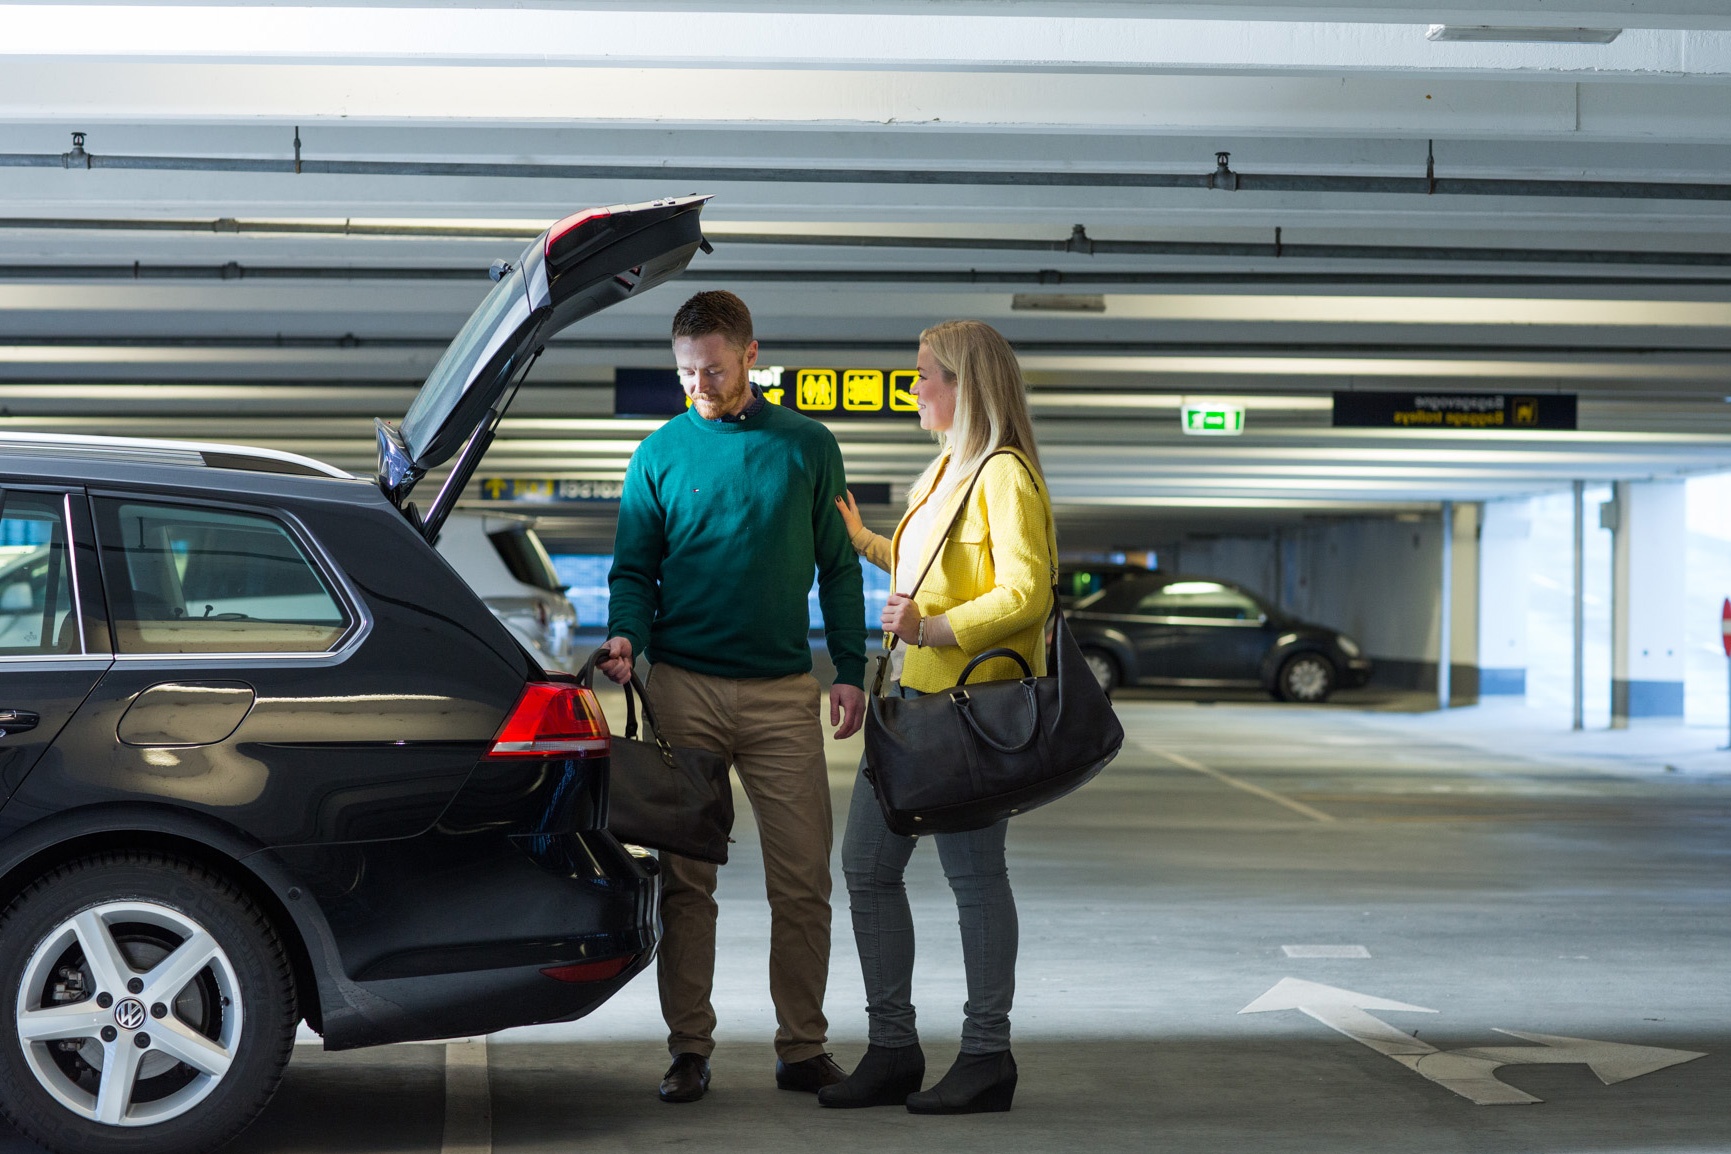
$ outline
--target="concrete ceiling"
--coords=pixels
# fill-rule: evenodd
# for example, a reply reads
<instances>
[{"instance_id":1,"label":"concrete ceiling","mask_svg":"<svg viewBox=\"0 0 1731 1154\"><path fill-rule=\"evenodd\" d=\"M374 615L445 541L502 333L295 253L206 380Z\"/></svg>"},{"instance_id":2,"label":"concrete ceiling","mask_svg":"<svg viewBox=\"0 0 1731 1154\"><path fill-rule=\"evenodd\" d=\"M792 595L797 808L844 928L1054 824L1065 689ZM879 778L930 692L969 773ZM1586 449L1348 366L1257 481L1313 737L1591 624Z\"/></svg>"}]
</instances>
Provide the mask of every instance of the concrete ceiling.
<instances>
[{"instance_id":1,"label":"concrete ceiling","mask_svg":"<svg viewBox=\"0 0 1731 1154\"><path fill-rule=\"evenodd\" d=\"M680 284L595 318L549 352L486 464L489 472L614 478L641 428L607 420L614 365L666 365L665 322L685 288L733 286L752 303L768 363L897 367L908 362L920 327L950 315L997 323L1025 354L1058 496L1099 513L1375 509L1537 491L1580 479L1731 469L1731 8L1717 0L1519 0L1486 7L1384 2L665 3L653 13L623 4L0 5L0 427L219 437L296 448L360 471L369 467L371 415L395 416L486 285L485 266L553 218L579 207L695 190L716 194L706 220L717 248ZM1579 391L1582 433L1430 437L1326 429L1331 389L1420 387ZM841 430L854 476L900 480L930 448L915 430L860 425ZM1609 44L1430 42L1432 22L1623 29ZM1249 434L1205 443L1176 434L1178 396L1247 397ZM1018 292L1051 306L1098 294L1098 311L1017 310Z\"/></svg>"}]
</instances>

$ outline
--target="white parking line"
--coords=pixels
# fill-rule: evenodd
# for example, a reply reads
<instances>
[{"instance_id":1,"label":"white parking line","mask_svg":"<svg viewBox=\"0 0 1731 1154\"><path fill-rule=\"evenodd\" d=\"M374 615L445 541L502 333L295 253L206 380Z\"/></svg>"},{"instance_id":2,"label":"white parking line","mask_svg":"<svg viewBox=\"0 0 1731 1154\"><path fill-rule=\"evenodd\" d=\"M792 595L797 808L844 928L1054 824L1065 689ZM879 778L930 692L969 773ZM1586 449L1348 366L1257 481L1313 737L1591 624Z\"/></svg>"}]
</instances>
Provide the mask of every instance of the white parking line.
<instances>
[{"instance_id":1,"label":"white parking line","mask_svg":"<svg viewBox=\"0 0 1731 1154\"><path fill-rule=\"evenodd\" d=\"M1327 823L1336 821L1334 817L1303 803L1251 783L1236 778L1179 754L1169 752L1146 743L1139 743L1142 748L1179 766L1206 775L1231 787L1275 803L1314 821Z\"/></svg>"},{"instance_id":2,"label":"white parking line","mask_svg":"<svg viewBox=\"0 0 1731 1154\"><path fill-rule=\"evenodd\" d=\"M445 1047L445 1115L441 1154L491 1154L491 1103L487 1043L485 1037L448 1043Z\"/></svg>"}]
</instances>

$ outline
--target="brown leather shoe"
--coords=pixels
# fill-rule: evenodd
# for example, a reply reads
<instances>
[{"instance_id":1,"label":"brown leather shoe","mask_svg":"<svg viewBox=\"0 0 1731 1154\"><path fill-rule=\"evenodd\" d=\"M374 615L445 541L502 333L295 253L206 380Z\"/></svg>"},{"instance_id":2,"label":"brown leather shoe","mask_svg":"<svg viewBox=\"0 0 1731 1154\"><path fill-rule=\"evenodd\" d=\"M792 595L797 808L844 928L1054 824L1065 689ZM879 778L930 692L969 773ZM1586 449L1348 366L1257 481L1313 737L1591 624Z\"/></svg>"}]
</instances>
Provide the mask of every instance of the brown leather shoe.
<instances>
[{"instance_id":1,"label":"brown leather shoe","mask_svg":"<svg viewBox=\"0 0 1731 1154\"><path fill-rule=\"evenodd\" d=\"M672 1103L687 1103L699 1101L708 1089L711 1077L708 1059L696 1053L684 1052L675 1056L658 1088L661 1101Z\"/></svg>"},{"instance_id":2,"label":"brown leather shoe","mask_svg":"<svg viewBox=\"0 0 1731 1154\"><path fill-rule=\"evenodd\" d=\"M816 1094L824 1086L840 1083L846 1078L846 1074L827 1052L806 1060L790 1063L778 1060L775 1069L776 1082L779 1089Z\"/></svg>"}]
</instances>

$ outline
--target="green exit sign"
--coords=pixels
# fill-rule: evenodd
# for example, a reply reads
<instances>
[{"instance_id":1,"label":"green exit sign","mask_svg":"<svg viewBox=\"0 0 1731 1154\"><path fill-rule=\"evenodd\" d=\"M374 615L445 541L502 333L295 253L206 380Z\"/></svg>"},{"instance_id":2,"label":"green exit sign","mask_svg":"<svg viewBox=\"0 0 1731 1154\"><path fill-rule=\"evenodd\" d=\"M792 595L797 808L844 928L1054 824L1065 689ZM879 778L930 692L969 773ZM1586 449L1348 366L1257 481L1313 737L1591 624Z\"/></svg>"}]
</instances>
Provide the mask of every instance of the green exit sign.
<instances>
[{"instance_id":1,"label":"green exit sign","mask_svg":"<svg viewBox=\"0 0 1731 1154\"><path fill-rule=\"evenodd\" d=\"M1229 436L1241 435L1244 428L1244 408L1240 405L1212 403L1208 404L1185 404L1181 410L1182 429L1188 435Z\"/></svg>"}]
</instances>

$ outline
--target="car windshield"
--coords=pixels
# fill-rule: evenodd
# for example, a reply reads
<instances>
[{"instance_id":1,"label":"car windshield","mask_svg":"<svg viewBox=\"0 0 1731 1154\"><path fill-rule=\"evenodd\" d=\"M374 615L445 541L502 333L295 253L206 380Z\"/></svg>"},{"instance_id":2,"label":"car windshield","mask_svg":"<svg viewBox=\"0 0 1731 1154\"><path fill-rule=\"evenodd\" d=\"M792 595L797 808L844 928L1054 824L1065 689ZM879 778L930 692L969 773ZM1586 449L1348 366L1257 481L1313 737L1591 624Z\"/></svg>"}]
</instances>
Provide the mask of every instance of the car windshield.
<instances>
[{"instance_id":1,"label":"car windshield","mask_svg":"<svg viewBox=\"0 0 1731 1154\"><path fill-rule=\"evenodd\" d=\"M402 421L401 432L411 457L420 457L472 383L477 368L497 346L503 321L515 306L527 310L527 297L520 262L501 278L464 325L433 369Z\"/></svg>"}]
</instances>

